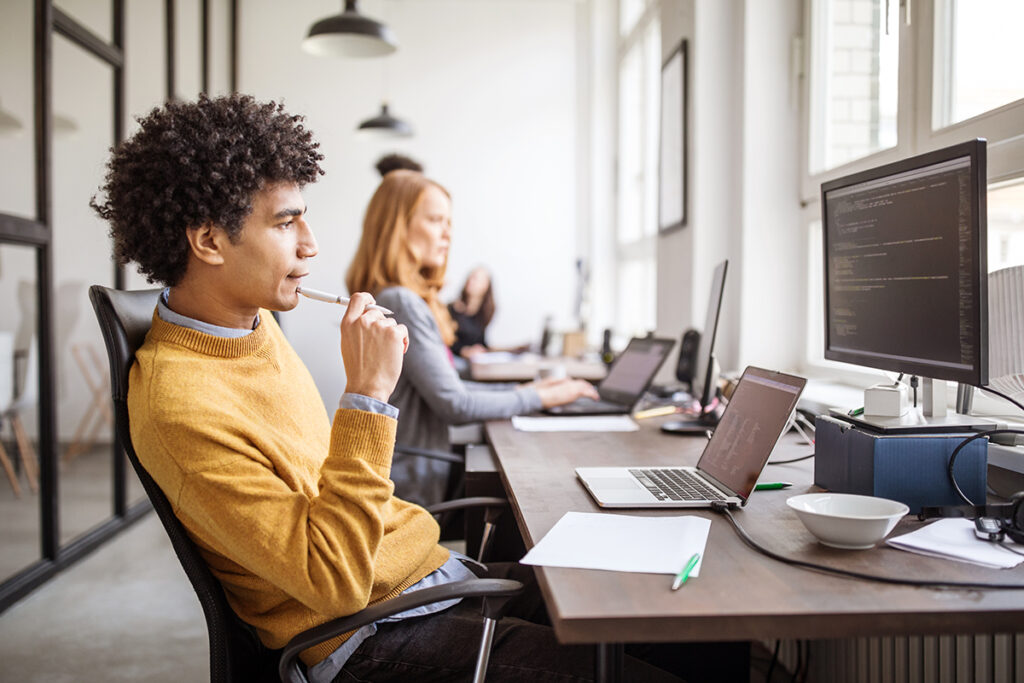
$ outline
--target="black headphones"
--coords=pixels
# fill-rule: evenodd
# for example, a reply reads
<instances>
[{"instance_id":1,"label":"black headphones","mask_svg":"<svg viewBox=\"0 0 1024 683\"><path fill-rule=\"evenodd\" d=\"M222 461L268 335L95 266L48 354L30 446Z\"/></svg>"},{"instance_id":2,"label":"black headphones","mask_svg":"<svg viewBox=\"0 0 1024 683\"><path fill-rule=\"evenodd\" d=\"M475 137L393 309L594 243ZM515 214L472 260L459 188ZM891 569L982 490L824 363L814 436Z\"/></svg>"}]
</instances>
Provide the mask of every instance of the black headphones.
<instances>
[{"instance_id":1,"label":"black headphones","mask_svg":"<svg viewBox=\"0 0 1024 683\"><path fill-rule=\"evenodd\" d=\"M1020 544L1024 544L1024 490L1014 494L1009 501L1010 513L1009 518L1004 518L1000 520L1002 529L1006 536L1015 542Z\"/></svg>"},{"instance_id":2,"label":"black headphones","mask_svg":"<svg viewBox=\"0 0 1024 683\"><path fill-rule=\"evenodd\" d=\"M1017 543L1024 544L1024 491L1019 491L1011 496L1008 503L1000 504L949 506L923 506L918 514L918 520L924 520L934 518L959 518L976 519L980 517L988 517L998 520L1002 532L1009 538Z\"/></svg>"}]
</instances>

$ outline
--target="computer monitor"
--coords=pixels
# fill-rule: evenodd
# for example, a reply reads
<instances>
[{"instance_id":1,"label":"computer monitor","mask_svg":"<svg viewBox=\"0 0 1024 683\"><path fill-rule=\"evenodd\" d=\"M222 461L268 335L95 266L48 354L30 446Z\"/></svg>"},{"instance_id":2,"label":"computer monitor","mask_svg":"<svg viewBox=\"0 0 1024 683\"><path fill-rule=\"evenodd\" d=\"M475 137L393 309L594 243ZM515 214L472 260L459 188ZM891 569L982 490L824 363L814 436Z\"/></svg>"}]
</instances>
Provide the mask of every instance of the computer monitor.
<instances>
[{"instance_id":1,"label":"computer monitor","mask_svg":"<svg viewBox=\"0 0 1024 683\"><path fill-rule=\"evenodd\" d=\"M986 142L978 139L830 181L821 186L824 252L825 358L923 377L981 386L988 382L987 331Z\"/></svg>"},{"instance_id":2,"label":"computer monitor","mask_svg":"<svg viewBox=\"0 0 1024 683\"><path fill-rule=\"evenodd\" d=\"M728 265L728 259L718 264L714 270L705 321L698 346L697 355L691 387L691 394L699 404L699 412L696 418L688 420L675 420L664 423L661 427L663 431L680 434L703 434L714 427L717 422L717 414L714 410L713 400L716 396L717 378L716 358L714 354L714 349Z\"/></svg>"}]
</instances>

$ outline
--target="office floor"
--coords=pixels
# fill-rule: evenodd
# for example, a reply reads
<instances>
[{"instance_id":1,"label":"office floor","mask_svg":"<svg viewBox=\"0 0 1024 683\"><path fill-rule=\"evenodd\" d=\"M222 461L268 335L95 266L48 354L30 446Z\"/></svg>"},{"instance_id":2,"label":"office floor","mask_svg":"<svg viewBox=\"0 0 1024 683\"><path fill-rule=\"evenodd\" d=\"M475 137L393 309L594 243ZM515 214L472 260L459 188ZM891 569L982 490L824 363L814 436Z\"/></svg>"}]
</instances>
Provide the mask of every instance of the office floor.
<instances>
[{"instance_id":1,"label":"office floor","mask_svg":"<svg viewBox=\"0 0 1024 683\"><path fill-rule=\"evenodd\" d=\"M61 457L58 468L58 482L60 502L60 535L62 544L66 544L90 529L109 519L112 513L112 466L110 445L100 443L68 460ZM40 494L31 490L25 473L19 465L17 474L22 493L18 498L6 476L0 470L0 573L0 579L8 577L40 558ZM129 505L143 499L145 494L137 478L131 476L128 481ZM5 450L18 467L19 450L12 440L4 443ZM60 453L66 452L66 444L62 444Z\"/></svg>"},{"instance_id":2,"label":"office floor","mask_svg":"<svg viewBox=\"0 0 1024 683\"><path fill-rule=\"evenodd\" d=\"M202 611L157 518L152 513L99 549L0 615L0 683L65 683L86 681L168 683L208 680L207 637ZM756 647L752 659L751 683L763 683L771 654ZM777 683L791 676L778 666L772 678Z\"/></svg>"}]
</instances>

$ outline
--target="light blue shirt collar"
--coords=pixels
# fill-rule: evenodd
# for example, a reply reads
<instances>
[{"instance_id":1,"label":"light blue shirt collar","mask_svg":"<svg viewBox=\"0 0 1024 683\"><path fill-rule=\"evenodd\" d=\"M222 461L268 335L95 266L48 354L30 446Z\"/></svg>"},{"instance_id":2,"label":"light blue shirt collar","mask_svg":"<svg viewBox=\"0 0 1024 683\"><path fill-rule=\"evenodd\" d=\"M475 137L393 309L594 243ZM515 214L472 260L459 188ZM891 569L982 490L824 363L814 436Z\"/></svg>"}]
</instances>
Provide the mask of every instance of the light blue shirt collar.
<instances>
[{"instance_id":1,"label":"light blue shirt collar","mask_svg":"<svg viewBox=\"0 0 1024 683\"><path fill-rule=\"evenodd\" d=\"M249 335L259 324L259 317L257 313L253 328L249 330L225 327L214 325L178 314L170 309L167 304L169 296L169 288L165 288L158 299L158 314L161 320L166 322L221 338L239 338Z\"/></svg>"}]
</instances>

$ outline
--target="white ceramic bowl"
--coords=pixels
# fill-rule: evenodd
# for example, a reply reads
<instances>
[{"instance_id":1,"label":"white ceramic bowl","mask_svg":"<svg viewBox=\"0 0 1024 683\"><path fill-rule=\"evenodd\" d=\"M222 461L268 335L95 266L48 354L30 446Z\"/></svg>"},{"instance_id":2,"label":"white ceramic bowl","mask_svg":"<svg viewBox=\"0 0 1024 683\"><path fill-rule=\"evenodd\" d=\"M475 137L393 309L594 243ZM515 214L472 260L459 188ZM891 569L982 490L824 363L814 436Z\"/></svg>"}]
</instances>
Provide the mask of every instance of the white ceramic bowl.
<instances>
[{"instance_id":1,"label":"white ceramic bowl","mask_svg":"<svg viewBox=\"0 0 1024 683\"><path fill-rule=\"evenodd\" d=\"M799 495L788 498L787 502L810 532L822 543L828 546L845 549L869 549L886 536L901 518L909 512L908 505L883 498L860 495L822 492Z\"/></svg>"}]
</instances>

